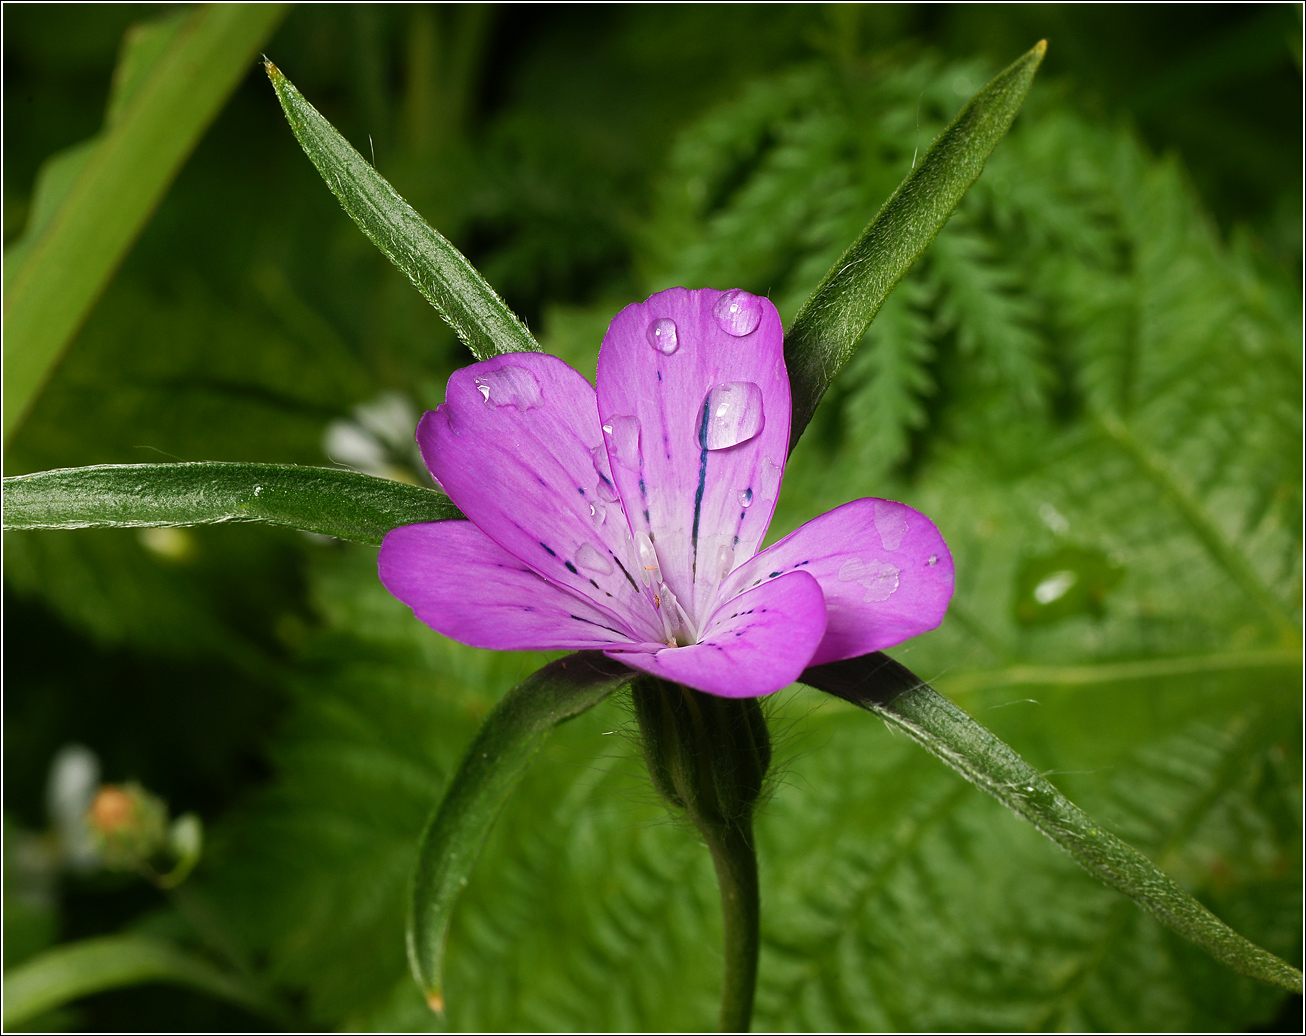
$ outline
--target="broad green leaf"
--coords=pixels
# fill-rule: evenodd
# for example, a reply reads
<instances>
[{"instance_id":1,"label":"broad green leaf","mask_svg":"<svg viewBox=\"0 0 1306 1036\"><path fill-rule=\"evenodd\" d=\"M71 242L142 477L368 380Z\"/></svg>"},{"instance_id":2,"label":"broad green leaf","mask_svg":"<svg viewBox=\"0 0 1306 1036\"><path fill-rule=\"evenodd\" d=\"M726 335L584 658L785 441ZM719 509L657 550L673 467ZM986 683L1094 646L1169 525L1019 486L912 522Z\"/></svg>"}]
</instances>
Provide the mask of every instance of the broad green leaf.
<instances>
[{"instance_id":1,"label":"broad green leaf","mask_svg":"<svg viewBox=\"0 0 1306 1036\"><path fill-rule=\"evenodd\" d=\"M1021 107L1047 46L1043 41L993 79L967 104L826 275L791 323L786 338L785 357L794 396L791 446L803 432L834 377L850 359L862 335L893 288L932 241L981 172L986 160L1006 132Z\"/></svg>"},{"instance_id":2,"label":"broad green leaf","mask_svg":"<svg viewBox=\"0 0 1306 1036\"><path fill-rule=\"evenodd\" d=\"M480 361L504 353L540 350L537 341L472 265L446 238L430 226L303 96L270 60L265 67L295 136L340 203L368 237L412 282Z\"/></svg>"},{"instance_id":3,"label":"broad green leaf","mask_svg":"<svg viewBox=\"0 0 1306 1036\"><path fill-rule=\"evenodd\" d=\"M1302 973L1230 929L1143 855L1125 844L1064 797L1046 778L981 725L900 664L879 652L806 670L801 680L876 714L913 738L930 752L1043 832L1099 879L1129 896L1158 920L1241 973L1298 993L1303 990Z\"/></svg>"},{"instance_id":4,"label":"broad green leaf","mask_svg":"<svg viewBox=\"0 0 1306 1036\"><path fill-rule=\"evenodd\" d=\"M555 727L585 711L634 678L635 672L597 652L574 654L549 665L509 691L486 718L423 835L415 878L408 934L409 959L413 974L433 1011L444 1010L443 960L453 906L467 883L485 841L506 800Z\"/></svg>"},{"instance_id":5,"label":"broad green leaf","mask_svg":"<svg viewBox=\"0 0 1306 1036\"><path fill-rule=\"evenodd\" d=\"M38 231L22 243L12 275L7 270L4 309L4 433L6 442L24 418L36 394L201 135L245 73L248 62L288 10L285 4L201 5L179 26L171 20L155 34L146 33L140 46L128 47L106 130L95 143L50 167L38 193L44 195Z\"/></svg>"},{"instance_id":6,"label":"broad green leaf","mask_svg":"<svg viewBox=\"0 0 1306 1036\"><path fill-rule=\"evenodd\" d=\"M402 525L462 517L443 493L352 471L291 465L196 462L158 465L108 465L63 469L4 479L4 529L13 530L180 526L232 521L260 521L377 545L389 530Z\"/></svg>"},{"instance_id":7,"label":"broad green leaf","mask_svg":"<svg viewBox=\"0 0 1306 1036\"><path fill-rule=\"evenodd\" d=\"M19 1026L43 1013L81 997L121 987L156 982L187 986L233 1003L259 1015L276 1019L282 1015L282 1009L263 992L245 979L226 972L205 959L158 938L139 935L117 935L83 940L49 949L4 975L3 1021L6 1027Z\"/></svg>"}]
</instances>

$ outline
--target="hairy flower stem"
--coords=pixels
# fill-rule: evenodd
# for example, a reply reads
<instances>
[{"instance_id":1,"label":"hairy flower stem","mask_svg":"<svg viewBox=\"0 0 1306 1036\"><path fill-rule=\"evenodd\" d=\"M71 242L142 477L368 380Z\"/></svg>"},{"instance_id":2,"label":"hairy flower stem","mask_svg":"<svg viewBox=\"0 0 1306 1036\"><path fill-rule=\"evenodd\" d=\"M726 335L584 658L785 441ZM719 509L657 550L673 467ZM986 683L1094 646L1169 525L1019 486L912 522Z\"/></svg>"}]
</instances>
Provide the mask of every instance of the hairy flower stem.
<instances>
[{"instance_id":1,"label":"hairy flower stem","mask_svg":"<svg viewBox=\"0 0 1306 1036\"><path fill-rule=\"evenodd\" d=\"M762 789L771 754L769 734L756 698L733 699L714 696L650 677L639 677L631 688L650 774L655 786L669 803L687 813L709 848L718 877L723 911L725 972L719 1026L721 1031L748 1031L757 973L760 910L757 866L752 833L752 812Z\"/></svg>"},{"instance_id":2,"label":"hairy flower stem","mask_svg":"<svg viewBox=\"0 0 1306 1036\"><path fill-rule=\"evenodd\" d=\"M751 819L716 830L699 827L711 853L717 874L722 904L724 947L724 978L718 1028L719 1032L748 1032L750 1024L758 966L760 907L757 865L753 842Z\"/></svg>"}]
</instances>

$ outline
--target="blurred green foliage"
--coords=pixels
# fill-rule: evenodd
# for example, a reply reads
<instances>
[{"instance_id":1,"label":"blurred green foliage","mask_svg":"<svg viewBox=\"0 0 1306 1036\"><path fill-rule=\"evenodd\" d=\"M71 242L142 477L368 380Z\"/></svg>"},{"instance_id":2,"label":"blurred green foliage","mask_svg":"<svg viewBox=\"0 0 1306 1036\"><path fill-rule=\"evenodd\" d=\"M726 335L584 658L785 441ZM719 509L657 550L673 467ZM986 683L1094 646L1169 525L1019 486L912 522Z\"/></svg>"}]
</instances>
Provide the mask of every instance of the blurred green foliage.
<instances>
[{"instance_id":1,"label":"blurred green foliage","mask_svg":"<svg viewBox=\"0 0 1306 1036\"><path fill-rule=\"evenodd\" d=\"M786 320L963 101L996 69L1046 35L1049 58L1025 110L955 217L888 302L792 457L774 535L859 494L902 498L935 518L958 560L958 595L942 628L897 652L1244 934L1291 961L1300 961L1301 298L1300 19L1295 8L873 7L454 8L310 5L294 10L266 49L306 95L483 273L550 348L590 375L603 329L619 307L671 283L744 287L772 295ZM428 1013L403 963L404 894L421 828L478 720L505 688L544 659L473 652L436 637L379 587L373 551L270 529L210 527L167 541L121 530L5 536L6 753L6 969L50 942L125 931L164 936L276 991L302 1028L702 1029L716 1014L719 920L709 859L688 829L668 823L643 774L626 705L613 700L561 729L509 804L454 919L444 1020ZM769 704L781 765L760 818L764 941L756 1025L763 1029L1237 1029L1298 1022L1281 993L1231 974L1088 877L1030 828L866 716L814 692L786 691ZM388 389L430 407L465 355L434 312L347 219L298 148L261 73L253 68L170 191L5 454L5 472L174 458L326 463L326 428ZM71 740L94 748L110 781L134 780L206 821L207 853L191 882L169 895L119 876L67 874L53 886L9 850L45 824L41 794L51 756ZM153 8L5 7L5 243L20 236L39 163L98 131L121 33ZM199 994L148 987L90 997L44 1023L80 1028L241 1029L267 1022Z\"/></svg>"}]
</instances>

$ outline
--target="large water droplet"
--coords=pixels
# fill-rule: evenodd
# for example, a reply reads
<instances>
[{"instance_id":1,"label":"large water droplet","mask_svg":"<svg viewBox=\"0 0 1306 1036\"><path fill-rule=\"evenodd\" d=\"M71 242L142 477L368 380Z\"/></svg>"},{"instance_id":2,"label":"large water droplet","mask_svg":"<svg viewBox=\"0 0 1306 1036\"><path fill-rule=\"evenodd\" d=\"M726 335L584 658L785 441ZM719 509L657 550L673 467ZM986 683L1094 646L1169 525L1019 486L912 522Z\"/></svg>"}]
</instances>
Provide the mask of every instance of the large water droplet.
<instances>
[{"instance_id":1,"label":"large water droplet","mask_svg":"<svg viewBox=\"0 0 1306 1036\"><path fill-rule=\"evenodd\" d=\"M642 581L646 587L660 581L661 577L656 553L649 533L641 531L635 535L635 539L640 563Z\"/></svg>"},{"instance_id":2,"label":"large water droplet","mask_svg":"<svg viewBox=\"0 0 1306 1036\"><path fill-rule=\"evenodd\" d=\"M753 332L759 324L762 314L762 299L747 292L736 289L723 294L714 306L714 314L720 327L727 333L736 337L743 337Z\"/></svg>"},{"instance_id":3,"label":"large water droplet","mask_svg":"<svg viewBox=\"0 0 1306 1036\"><path fill-rule=\"evenodd\" d=\"M514 406L521 410L536 408L541 404L542 394L538 380L532 372L519 366L506 365L496 370L482 372L474 377L474 382L488 406L497 407Z\"/></svg>"},{"instance_id":4,"label":"large water droplet","mask_svg":"<svg viewBox=\"0 0 1306 1036\"><path fill-rule=\"evenodd\" d=\"M753 490L749 488L739 491L738 497L740 505L745 508L750 507L753 501Z\"/></svg>"},{"instance_id":5,"label":"large water droplet","mask_svg":"<svg viewBox=\"0 0 1306 1036\"><path fill-rule=\"evenodd\" d=\"M670 355L676 352L678 348L678 332L675 322L668 318L660 318L653 321L648 328L647 333L649 341L653 348L664 355Z\"/></svg>"},{"instance_id":6,"label":"large water droplet","mask_svg":"<svg viewBox=\"0 0 1306 1036\"><path fill-rule=\"evenodd\" d=\"M908 523L901 506L888 501L876 500L874 504L874 523L885 550L896 551L899 547L908 530Z\"/></svg>"},{"instance_id":7,"label":"large water droplet","mask_svg":"<svg viewBox=\"0 0 1306 1036\"><path fill-rule=\"evenodd\" d=\"M749 441L761 432L765 423L761 390L756 384L749 382L720 383L710 390L704 400L699 433L700 446L708 450L721 450Z\"/></svg>"},{"instance_id":8,"label":"large water droplet","mask_svg":"<svg viewBox=\"0 0 1306 1036\"><path fill-rule=\"evenodd\" d=\"M588 542L582 544L576 555L576 564L583 569L604 575L608 575L614 570L609 558Z\"/></svg>"},{"instance_id":9,"label":"large water droplet","mask_svg":"<svg viewBox=\"0 0 1306 1036\"><path fill-rule=\"evenodd\" d=\"M888 599L896 590L899 584L899 570L891 564L877 560L866 562L856 558L851 558L842 565L838 573L838 580L845 582L856 582L861 584L866 592L862 602L880 602Z\"/></svg>"},{"instance_id":10,"label":"large water droplet","mask_svg":"<svg viewBox=\"0 0 1306 1036\"><path fill-rule=\"evenodd\" d=\"M609 456L614 457L617 462L632 470L640 470L640 424L634 416L618 416L609 419L602 427L610 447Z\"/></svg>"}]
</instances>

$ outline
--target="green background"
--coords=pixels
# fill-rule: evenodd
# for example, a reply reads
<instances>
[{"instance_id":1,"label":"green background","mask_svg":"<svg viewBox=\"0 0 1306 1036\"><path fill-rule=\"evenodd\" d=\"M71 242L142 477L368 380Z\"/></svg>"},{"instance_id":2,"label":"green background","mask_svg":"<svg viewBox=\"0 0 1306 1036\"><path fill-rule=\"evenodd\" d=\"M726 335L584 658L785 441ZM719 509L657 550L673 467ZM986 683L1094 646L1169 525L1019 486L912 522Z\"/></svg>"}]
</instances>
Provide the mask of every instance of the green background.
<instances>
[{"instance_id":1,"label":"green background","mask_svg":"<svg viewBox=\"0 0 1306 1036\"><path fill-rule=\"evenodd\" d=\"M786 320L942 127L993 72L1046 36L1049 53L1021 117L956 216L881 313L792 458L774 534L857 495L901 498L935 518L958 559L958 595L943 628L895 651L1249 938L1300 962L1301 230L1301 23L1299 6L670 6L616 8L301 6L263 49L426 218L467 254L543 342L589 375L606 322L624 305L671 284L746 288L771 295ZM454 921L444 1022L427 1015L402 961L403 892L422 823L487 706L543 658L475 653L420 627L374 580L375 551L264 528L215 526L161 540L126 530L5 535L5 830L43 830L46 770L62 744L90 745L110 781L135 780L207 823L206 858L172 898L124 875L70 876L6 913L6 969L50 943L129 929L157 932L256 977L283 998L294 1027L699 1028L712 1024L719 979L719 923L708 857L686 827L669 821L642 774L630 711L616 700L560 730L508 807ZM872 718L797 688L770 701L778 768L759 826L764 912L757 1029L1298 1029L1301 1002L1228 973L1086 876L1041 837ZM468 357L434 312L344 216L293 139L262 71L252 67L161 203L4 454L5 475L81 464L213 459L324 464L327 427L393 391L417 414ZM6 248L22 235L41 163L100 130L123 30L160 10L135 5L5 6L4 233ZM152 985L90 997L41 1024L90 1029L262 1029L268 1022L195 993ZM422 478L402 433L375 443L387 472ZM1070 588L1046 603L1035 591L1062 573Z\"/></svg>"}]
</instances>

